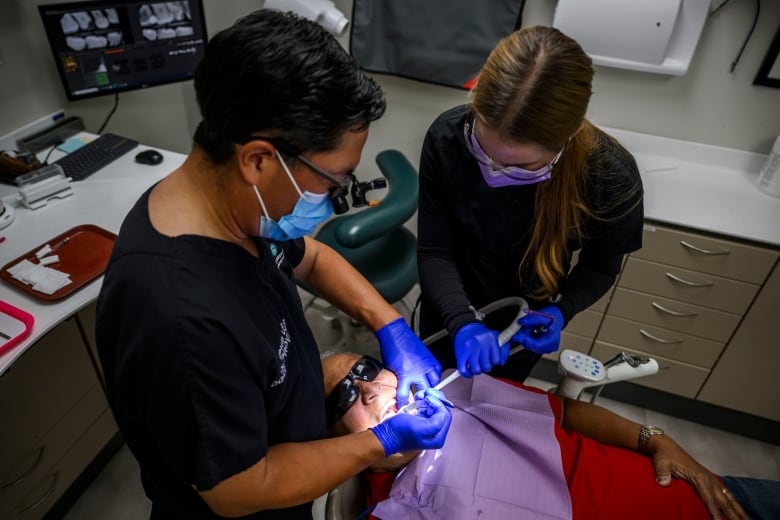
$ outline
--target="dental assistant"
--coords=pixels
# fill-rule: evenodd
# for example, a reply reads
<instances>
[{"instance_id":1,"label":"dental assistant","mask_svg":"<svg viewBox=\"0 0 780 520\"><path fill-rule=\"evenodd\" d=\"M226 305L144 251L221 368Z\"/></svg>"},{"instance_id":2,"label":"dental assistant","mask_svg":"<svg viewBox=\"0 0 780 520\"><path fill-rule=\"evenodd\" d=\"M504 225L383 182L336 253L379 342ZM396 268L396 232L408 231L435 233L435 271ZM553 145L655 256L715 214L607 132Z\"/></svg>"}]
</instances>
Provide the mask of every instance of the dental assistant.
<instances>
[{"instance_id":1,"label":"dental assistant","mask_svg":"<svg viewBox=\"0 0 780 520\"><path fill-rule=\"evenodd\" d=\"M377 84L365 76L333 37L313 21L272 10L261 10L245 17L210 40L193 82L202 118L194 136L194 144L184 163L143 195L124 220L107 269L97 307L96 338L110 405L124 438L139 463L144 490L152 502L152 519L210 519L229 517L260 519L312 519L311 501L390 453L442 446L451 420L449 410L434 398L423 415L392 417L372 430L337 439L328 439L320 353L305 318L294 280L299 277L323 297L376 332L383 358L404 382L397 399L403 404L412 382L422 390L438 382L441 367L396 311L340 255L307 235L333 212L330 198L344 192L359 161L369 127L385 110L385 99Z\"/></svg>"},{"instance_id":2,"label":"dental assistant","mask_svg":"<svg viewBox=\"0 0 780 520\"><path fill-rule=\"evenodd\" d=\"M420 191L418 221L418 263L421 289L420 336L424 338L445 327L450 336L429 347L445 367L455 367L466 377L485 372L522 383L540 356L558 350L561 331L572 318L602 297L616 280L624 255L641 248L643 212L641 179L633 157L617 141L586 119L593 75L591 60L577 43L554 28L537 26L517 30L499 42L488 58L467 103L444 112L432 123L425 138L420 161ZM509 325L517 309L508 309L487 323L476 310L496 300L511 296L522 296L537 313L522 317L520 331L504 346L498 345L498 333ZM517 343L526 349L507 360L508 351Z\"/></svg>"}]
</instances>

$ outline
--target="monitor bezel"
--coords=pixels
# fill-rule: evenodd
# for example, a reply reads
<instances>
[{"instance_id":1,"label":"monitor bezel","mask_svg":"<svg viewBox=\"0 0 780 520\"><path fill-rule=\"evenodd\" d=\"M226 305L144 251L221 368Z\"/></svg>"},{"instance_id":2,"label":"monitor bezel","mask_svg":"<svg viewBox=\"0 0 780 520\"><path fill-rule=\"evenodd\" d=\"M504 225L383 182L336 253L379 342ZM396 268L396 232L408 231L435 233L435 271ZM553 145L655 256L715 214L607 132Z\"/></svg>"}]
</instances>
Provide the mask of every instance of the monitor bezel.
<instances>
[{"instance_id":1,"label":"monitor bezel","mask_svg":"<svg viewBox=\"0 0 780 520\"><path fill-rule=\"evenodd\" d=\"M67 80L64 68L60 61L58 51L49 35L44 19L46 9L52 8L63 9L82 9L87 10L92 8L107 7L131 3L143 4L144 3L151 4L157 2L146 0L86 0L82 1L75 1L41 4L37 6L40 20L60 81L63 90L68 100L72 102L81 100L114 95L120 93L147 89L153 87L173 84L188 81L194 78L195 70L185 76L146 83L140 83L130 86L114 88L81 94L73 94ZM197 4L200 26L203 30L203 45L204 49L208 42L208 33L206 23L203 0L187 0Z\"/></svg>"}]
</instances>

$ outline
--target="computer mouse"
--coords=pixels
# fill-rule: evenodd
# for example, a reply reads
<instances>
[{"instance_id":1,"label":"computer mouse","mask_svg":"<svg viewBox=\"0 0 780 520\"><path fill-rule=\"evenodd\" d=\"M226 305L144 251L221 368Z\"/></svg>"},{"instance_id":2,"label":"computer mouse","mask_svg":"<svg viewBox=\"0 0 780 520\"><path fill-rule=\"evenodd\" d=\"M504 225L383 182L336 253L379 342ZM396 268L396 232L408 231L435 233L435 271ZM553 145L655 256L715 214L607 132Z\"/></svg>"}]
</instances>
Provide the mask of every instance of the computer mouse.
<instances>
[{"instance_id":1,"label":"computer mouse","mask_svg":"<svg viewBox=\"0 0 780 520\"><path fill-rule=\"evenodd\" d=\"M135 162L148 165L155 165L160 164L163 160L163 155L159 151L151 149L147 149L138 153L135 157Z\"/></svg>"}]
</instances>

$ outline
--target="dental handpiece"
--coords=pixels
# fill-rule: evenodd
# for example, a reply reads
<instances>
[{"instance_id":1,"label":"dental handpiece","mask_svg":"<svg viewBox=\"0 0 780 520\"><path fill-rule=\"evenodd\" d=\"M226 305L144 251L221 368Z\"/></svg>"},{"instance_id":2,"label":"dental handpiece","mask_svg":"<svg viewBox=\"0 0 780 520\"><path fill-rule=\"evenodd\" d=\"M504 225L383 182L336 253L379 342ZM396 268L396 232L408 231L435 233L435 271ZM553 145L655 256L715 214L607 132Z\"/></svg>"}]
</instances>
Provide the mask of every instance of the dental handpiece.
<instances>
[{"instance_id":1,"label":"dental handpiece","mask_svg":"<svg viewBox=\"0 0 780 520\"><path fill-rule=\"evenodd\" d=\"M432 387L437 390L441 390L453 381L460 377L460 373L456 370L448 376L438 384ZM518 346L510 350L509 355L510 356L518 352L524 348L522 345L518 345ZM506 342L500 344L502 345L506 343Z\"/></svg>"},{"instance_id":2,"label":"dental handpiece","mask_svg":"<svg viewBox=\"0 0 780 520\"><path fill-rule=\"evenodd\" d=\"M499 346L502 346L509 342L512 337L518 332L521 327L519 323L519 318L523 316L518 316L512 323L512 324L499 334L498 339ZM456 370L432 388L436 390L441 390L453 381L460 377L460 372ZM398 410L398 413L408 413L416 408L417 401L412 401ZM521 344L510 350L509 355L510 356L518 352L524 348ZM525 309L521 309L521 314L524 315Z\"/></svg>"}]
</instances>

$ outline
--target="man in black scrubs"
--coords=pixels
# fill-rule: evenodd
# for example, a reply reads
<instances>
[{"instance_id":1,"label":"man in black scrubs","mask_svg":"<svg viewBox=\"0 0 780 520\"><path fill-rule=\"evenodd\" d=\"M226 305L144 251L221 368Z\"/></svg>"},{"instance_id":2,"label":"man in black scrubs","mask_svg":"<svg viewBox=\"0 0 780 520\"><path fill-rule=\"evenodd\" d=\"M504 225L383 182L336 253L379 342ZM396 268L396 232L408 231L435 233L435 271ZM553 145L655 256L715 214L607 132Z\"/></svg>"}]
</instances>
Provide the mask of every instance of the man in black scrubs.
<instances>
[{"instance_id":1,"label":"man in black scrubs","mask_svg":"<svg viewBox=\"0 0 780 520\"><path fill-rule=\"evenodd\" d=\"M336 252L306 235L333 213L331 197L339 195L351 183L371 123L382 115L386 103L379 87L364 75L333 37L316 24L290 14L265 9L245 17L210 40L194 81L202 118L194 137L194 146L182 165L141 196L122 224L98 300L96 334L110 405L126 442L140 464L143 487L153 504L152 519L212 519L226 516L259 519L311 519L311 501L390 453L442 446L452 416L430 389L424 391L427 414L395 416L374 428L342 438L328 439L322 371L316 342L304 318L295 279L302 279L316 292L376 333L384 361L406 382L396 398L402 405L412 383L423 390L438 381L441 367L396 311ZM367 381L364 373L353 373L349 378L357 387Z\"/></svg>"}]
</instances>

